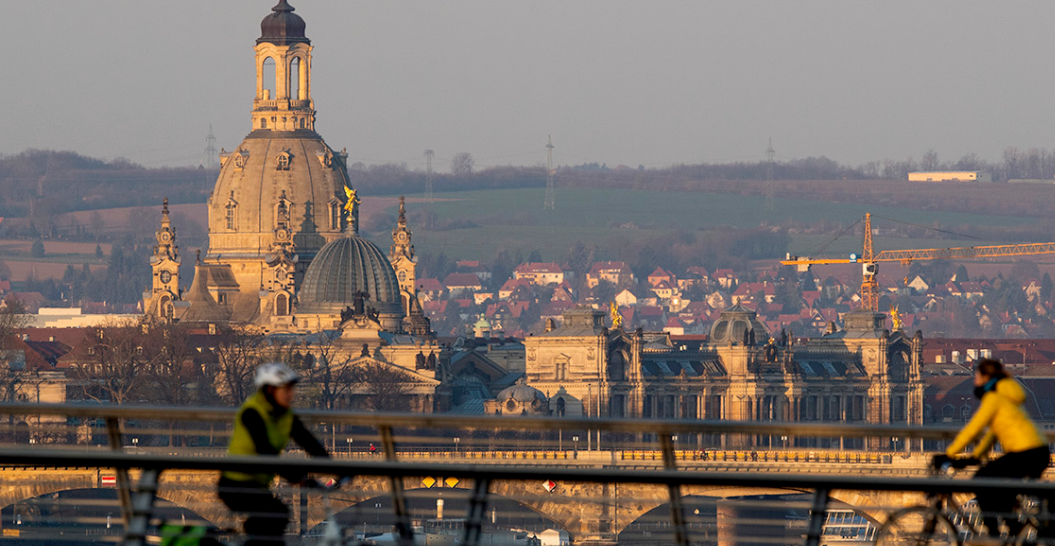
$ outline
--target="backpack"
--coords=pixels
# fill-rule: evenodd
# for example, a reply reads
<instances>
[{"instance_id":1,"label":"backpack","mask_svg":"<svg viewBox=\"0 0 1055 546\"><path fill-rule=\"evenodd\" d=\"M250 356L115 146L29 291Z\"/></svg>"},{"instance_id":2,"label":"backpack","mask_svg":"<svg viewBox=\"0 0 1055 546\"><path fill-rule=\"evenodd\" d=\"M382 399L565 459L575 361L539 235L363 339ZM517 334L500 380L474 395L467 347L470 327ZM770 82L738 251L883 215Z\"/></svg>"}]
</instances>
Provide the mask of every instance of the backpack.
<instances>
[{"instance_id":1,"label":"backpack","mask_svg":"<svg viewBox=\"0 0 1055 546\"><path fill-rule=\"evenodd\" d=\"M185 525L166 523L159 528L159 535L161 539L160 546L220 546L220 542L210 535L208 527L203 525Z\"/></svg>"}]
</instances>

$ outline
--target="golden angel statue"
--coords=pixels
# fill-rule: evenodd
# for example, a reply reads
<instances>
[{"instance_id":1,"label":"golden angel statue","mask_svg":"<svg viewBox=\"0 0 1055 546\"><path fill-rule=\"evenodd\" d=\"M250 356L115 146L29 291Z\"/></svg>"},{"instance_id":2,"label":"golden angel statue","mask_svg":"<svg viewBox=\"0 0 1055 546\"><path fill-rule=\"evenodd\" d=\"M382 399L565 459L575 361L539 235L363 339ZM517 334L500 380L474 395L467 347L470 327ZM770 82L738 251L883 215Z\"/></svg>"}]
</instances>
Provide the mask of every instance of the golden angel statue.
<instances>
[{"instance_id":1,"label":"golden angel statue","mask_svg":"<svg viewBox=\"0 0 1055 546\"><path fill-rule=\"evenodd\" d=\"M612 329L621 328L623 320L616 304L613 300L610 304L610 316L612 323Z\"/></svg>"},{"instance_id":2,"label":"golden angel statue","mask_svg":"<svg viewBox=\"0 0 1055 546\"><path fill-rule=\"evenodd\" d=\"M898 307L893 305L890 309L890 314L893 325L893 331L899 331L902 329L903 325L902 321L900 317Z\"/></svg>"},{"instance_id":3,"label":"golden angel statue","mask_svg":"<svg viewBox=\"0 0 1055 546\"><path fill-rule=\"evenodd\" d=\"M347 199L344 209L349 213L349 219L355 213L357 206L362 202L357 196L357 191L346 186L344 188Z\"/></svg>"}]
</instances>

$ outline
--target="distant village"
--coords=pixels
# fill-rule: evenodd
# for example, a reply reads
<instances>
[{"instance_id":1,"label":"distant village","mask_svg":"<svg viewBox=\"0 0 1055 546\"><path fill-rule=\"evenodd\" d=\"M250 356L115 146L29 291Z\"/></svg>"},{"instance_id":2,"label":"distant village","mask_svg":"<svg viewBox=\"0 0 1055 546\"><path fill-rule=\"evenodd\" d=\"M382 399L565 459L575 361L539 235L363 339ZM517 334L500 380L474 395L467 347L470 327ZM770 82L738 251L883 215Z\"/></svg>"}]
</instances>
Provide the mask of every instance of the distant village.
<instances>
[{"instance_id":1,"label":"distant village","mask_svg":"<svg viewBox=\"0 0 1055 546\"><path fill-rule=\"evenodd\" d=\"M520 263L509 278L494 279L490 268L478 261L458 261L454 272L443 278L418 278L417 285L422 307L439 335L459 335L471 328L476 333L519 338L542 331L548 318L559 322L564 312L580 304L607 310L613 301L627 326L677 335L706 334L723 309L738 303L755 311L771 333L783 331L805 336L819 335L842 325L842 315L861 306L861 280L857 266L815 278L812 271L799 272L787 267L774 266L745 274L726 268L691 267L676 273L659 266L645 276L637 275L625 261L596 261L581 275L565 263ZM963 265L940 278L928 271L899 279L887 278L878 309L888 315L895 308L904 330L922 330L927 336L1023 339L1055 337L1055 317L1051 313L1052 280L1049 274L1026 268L1023 281L997 273L995 277L970 280Z\"/></svg>"}]
</instances>

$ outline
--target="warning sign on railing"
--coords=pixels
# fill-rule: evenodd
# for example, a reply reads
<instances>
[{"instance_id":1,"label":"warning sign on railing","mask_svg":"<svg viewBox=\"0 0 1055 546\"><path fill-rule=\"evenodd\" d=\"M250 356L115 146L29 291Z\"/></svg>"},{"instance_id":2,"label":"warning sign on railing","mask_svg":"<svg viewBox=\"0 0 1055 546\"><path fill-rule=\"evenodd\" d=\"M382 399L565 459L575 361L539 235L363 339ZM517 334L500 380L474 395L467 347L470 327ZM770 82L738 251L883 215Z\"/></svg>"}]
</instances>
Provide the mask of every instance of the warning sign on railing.
<instances>
[{"instance_id":1,"label":"warning sign on railing","mask_svg":"<svg viewBox=\"0 0 1055 546\"><path fill-rule=\"evenodd\" d=\"M100 481L101 485L105 487L116 487L116 476L101 476Z\"/></svg>"}]
</instances>

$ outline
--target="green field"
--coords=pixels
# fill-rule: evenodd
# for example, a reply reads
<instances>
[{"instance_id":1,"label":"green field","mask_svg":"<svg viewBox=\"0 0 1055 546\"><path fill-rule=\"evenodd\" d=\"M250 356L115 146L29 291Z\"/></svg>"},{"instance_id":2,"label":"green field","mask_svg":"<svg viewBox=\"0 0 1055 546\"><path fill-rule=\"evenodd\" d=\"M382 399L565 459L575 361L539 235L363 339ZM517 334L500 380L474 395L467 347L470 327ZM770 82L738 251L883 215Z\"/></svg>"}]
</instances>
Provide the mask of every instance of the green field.
<instances>
[{"instance_id":1,"label":"green field","mask_svg":"<svg viewBox=\"0 0 1055 546\"><path fill-rule=\"evenodd\" d=\"M875 226L890 225L884 219L931 226L954 232L967 226L1009 227L1038 225L1041 220L1030 218L920 210L792 199L777 199L773 211L766 211L763 197L691 192L653 192L641 190L557 189L555 210L543 210L544 190L539 188L438 193L434 207L439 224L453 220L468 220L482 227L431 232L412 224L415 244L420 251L460 259L490 259L499 249L520 250L526 255L537 248L545 260L558 260L577 241L612 249L633 241L661 239L672 230L693 231L793 224L809 226L823 220L849 226L870 212L876 217ZM891 248L933 248L987 244L991 242L935 233L935 238L876 238L876 251ZM837 233L792 235L790 252L798 254L812 253ZM848 234L827 248L826 255L860 251L860 237ZM408 210L412 215L423 208L422 195L409 195ZM374 241L387 242L388 232L369 235Z\"/></svg>"}]
</instances>

